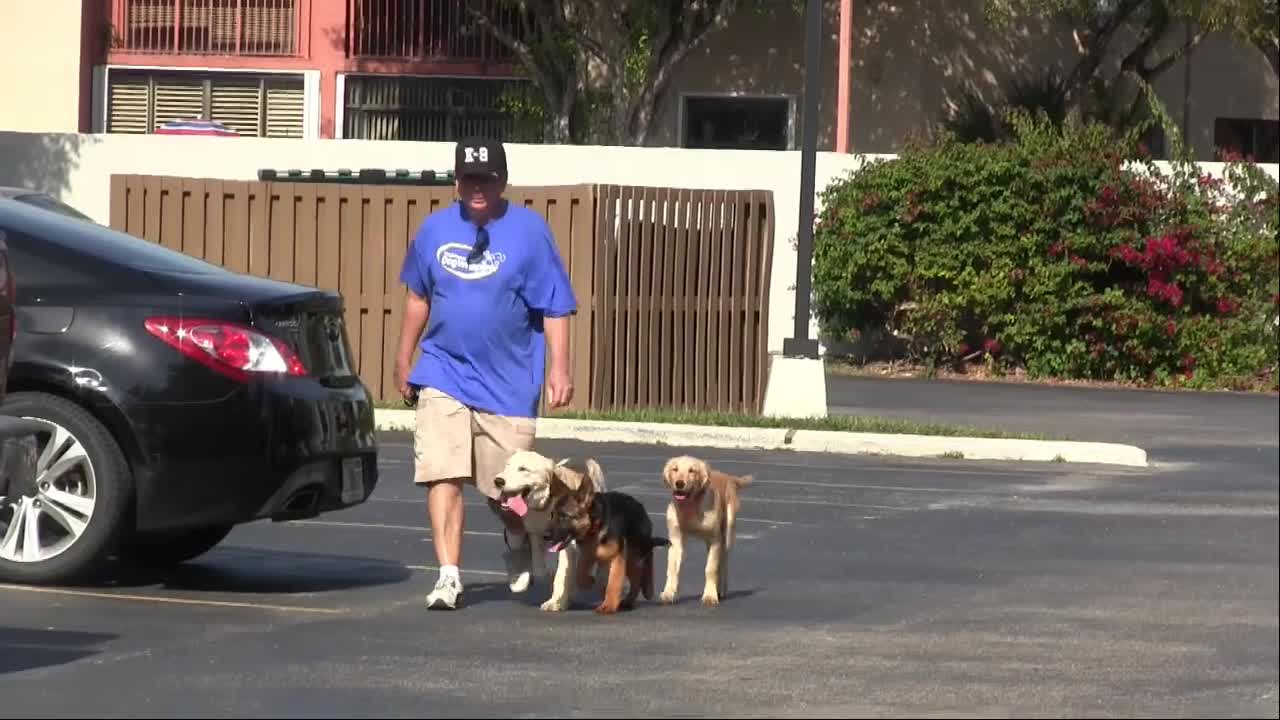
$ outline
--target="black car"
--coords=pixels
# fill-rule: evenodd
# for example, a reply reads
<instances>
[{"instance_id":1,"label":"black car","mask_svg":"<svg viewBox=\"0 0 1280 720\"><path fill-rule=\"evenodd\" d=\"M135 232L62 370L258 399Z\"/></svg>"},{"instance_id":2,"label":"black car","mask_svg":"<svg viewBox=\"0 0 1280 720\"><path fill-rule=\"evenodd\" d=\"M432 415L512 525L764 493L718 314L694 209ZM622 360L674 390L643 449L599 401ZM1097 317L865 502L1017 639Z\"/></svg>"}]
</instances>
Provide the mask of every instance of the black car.
<instances>
[{"instance_id":1,"label":"black car","mask_svg":"<svg viewBox=\"0 0 1280 720\"><path fill-rule=\"evenodd\" d=\"M311 517L364 502L378 482L373 401L356 373L345 328L343 300L337 293L235 273L90 221L9 198L0 198L0 230L7 238L9 260L20 279L16 300L18 326L2 414L41 424L35 491L0 508L0 582L59 583L99 569L109 555L133 563L161 566L184 562L212 549L235 525L262 519L286 520Z\"/></svg>"}]
</instances>

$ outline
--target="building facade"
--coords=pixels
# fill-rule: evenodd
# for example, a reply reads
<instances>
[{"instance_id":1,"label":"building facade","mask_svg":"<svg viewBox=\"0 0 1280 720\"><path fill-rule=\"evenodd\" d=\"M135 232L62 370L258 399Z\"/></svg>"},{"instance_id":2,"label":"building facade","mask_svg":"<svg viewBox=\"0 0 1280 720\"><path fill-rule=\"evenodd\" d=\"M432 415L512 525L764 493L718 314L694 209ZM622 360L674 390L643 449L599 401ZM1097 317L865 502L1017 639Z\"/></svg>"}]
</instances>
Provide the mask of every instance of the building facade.
<instances>
[{"instance_id":1,"label":"building facade","mask_svg":"<svg viewBox=\"0 0 1280 720\"><path fill-rule=\"evenodd\" d=\"M264 137L447 141L470 132L494 133L515 141L537 141L537 135L508 110L532 88L505 47L463 21L469 0L12 0L0 3L0 86L6 93L0 109L0 129L67 132L147 133L172 120L214 119L244 135ZM1075 53L1069 27L1049 25L996 34L982 19L981 0L940 3L923 0L846 0L853 33L844 58L837 43L841 0L828 0L825 22L819 149L836 149L836 128L847 125L848 147L854 152L893 153L955 105L964 89L992 99L1014 79L1070 63ZM681 66L657 115L649 143L662 146L798 150L803 76L803 21L790 0L777 0L776 5L744 12L706 39ZM1259 52L1225 37L1211 37L1161 77L1156 90L1201 160L1212 160L1220 147L1230 147L1272 163L1280 160L1280 94L1275 74ZM837 122L837 70L842 62L850 69L846 123ZM497 20L516 34L522 25L509 10Z\"/></svg>"}]
</instances>

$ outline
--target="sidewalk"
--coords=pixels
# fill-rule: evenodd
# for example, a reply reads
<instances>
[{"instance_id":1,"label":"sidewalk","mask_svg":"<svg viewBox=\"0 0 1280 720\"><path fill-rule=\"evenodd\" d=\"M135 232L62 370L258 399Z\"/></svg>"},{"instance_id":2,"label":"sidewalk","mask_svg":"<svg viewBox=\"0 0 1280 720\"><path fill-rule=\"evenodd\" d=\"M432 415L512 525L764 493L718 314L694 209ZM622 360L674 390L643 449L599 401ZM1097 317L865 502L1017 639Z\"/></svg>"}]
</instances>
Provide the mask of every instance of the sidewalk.
<instances>
[{"instance_id":1,"label":"sidewalk","mask_svg":"<svg viewBox=\"0 0 1280 720\"><path fill-rule=\"evenodd\" d=\"M1264 395L1178 391L1127 390L975 381L867 378L827 375L829 414L889 417L1065 436L1078 440L1133 444L1152 452L1195 447L1240 448L1277 447L1280 434L1280 398Z\"/></svg>"}]
</instances>

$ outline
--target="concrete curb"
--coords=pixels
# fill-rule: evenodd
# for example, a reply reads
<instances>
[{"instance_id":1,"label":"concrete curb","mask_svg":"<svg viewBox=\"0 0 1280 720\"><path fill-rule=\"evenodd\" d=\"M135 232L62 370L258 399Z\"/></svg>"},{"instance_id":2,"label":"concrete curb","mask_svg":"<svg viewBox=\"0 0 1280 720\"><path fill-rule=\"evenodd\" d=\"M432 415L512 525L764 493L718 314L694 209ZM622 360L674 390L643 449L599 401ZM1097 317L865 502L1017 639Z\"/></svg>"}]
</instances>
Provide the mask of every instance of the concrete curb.
<instances>
[{"instance_id":1,"label":"concrete curb","mask_svg":"<svg viewBox=\"0 0 1280 720\"><path fill-rule=\"evenodd\" d=\"M1085 463L1149 467L1147 452L1132 445L1093 442L1055 441L797 430L766 428L750 428L539 418L536 437L543 439L566 439L594 443L626 443L698 448L774 450L853 455L887 455L909 457ZM415 418L413 410L377 409L376 428L381 431L413 431Z\"/></svg>"}]
</instances>

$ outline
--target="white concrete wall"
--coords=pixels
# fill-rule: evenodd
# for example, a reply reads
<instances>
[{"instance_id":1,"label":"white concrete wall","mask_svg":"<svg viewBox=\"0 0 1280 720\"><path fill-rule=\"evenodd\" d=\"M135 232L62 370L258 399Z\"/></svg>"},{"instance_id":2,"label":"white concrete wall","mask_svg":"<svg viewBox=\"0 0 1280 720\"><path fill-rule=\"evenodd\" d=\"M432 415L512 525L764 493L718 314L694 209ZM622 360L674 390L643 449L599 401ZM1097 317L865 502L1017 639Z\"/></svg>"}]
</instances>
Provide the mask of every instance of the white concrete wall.
<instances>
[{"instance_id":1,"label":"white concrete wall","mask_svg":"<svg viewBox=\"0 0 1280 720\"><path fill-rule=\"evenodd\" d=\"M81 36L82 0L0 0L0 129L39 132L75 132L80 128Z\"/></svg>"},{"instance_id":2,"label":"white concrete wall","mask_svg":"<svg viewBox=\"0 0 1280 720\"><path fill-rule=\"evenodd\" d=\"M453 161L453 144L346 140L296 140L113 135L67 135L0 132L0 185L19 185L45 191L104 223L109 222L110 178L112 174L148 174L254 181L260 168L286 169L395 168L449 170ZM777 353L794 328L796 253L794 244L799 218L800 152L690 150L674 148L509 145L508 152L512 184L533 186L596 183L643 185L704 189L768 190L774 194L775 234L770 303L769 348ZM817 157L816 186L818 193L835 179L859 167L866 156L822 152ZM1222 167L1215 163L1201 163L1212 172ZM1276 165L1267 166L1272 177L1280 175ZM811 334L817 332L816 321L810 321Z\"/></svg>"}]
</instances>

